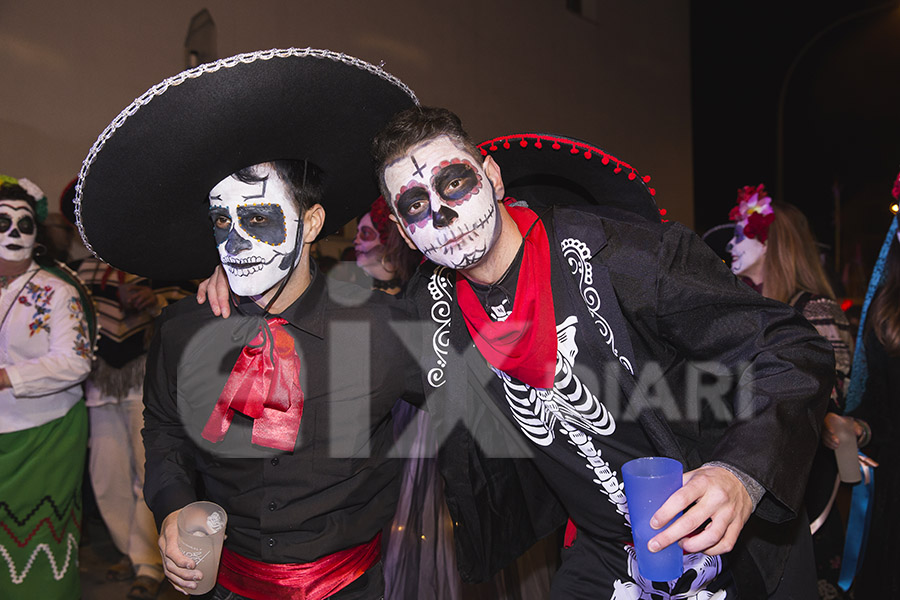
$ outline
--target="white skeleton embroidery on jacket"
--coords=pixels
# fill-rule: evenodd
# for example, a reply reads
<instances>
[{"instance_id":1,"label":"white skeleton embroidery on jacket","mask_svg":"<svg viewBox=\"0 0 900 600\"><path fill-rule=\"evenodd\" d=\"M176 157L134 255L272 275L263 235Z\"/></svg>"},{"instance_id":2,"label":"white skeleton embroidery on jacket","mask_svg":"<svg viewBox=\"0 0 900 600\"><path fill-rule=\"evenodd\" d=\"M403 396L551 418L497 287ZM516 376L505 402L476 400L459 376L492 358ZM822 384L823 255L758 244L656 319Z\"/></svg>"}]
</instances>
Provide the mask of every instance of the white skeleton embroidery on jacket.
<instances>
[{"instance_id":1,"label":"white skeleton embroidery on jacket","mask_svg":"<svg viewBox=\"0 0 900 600\"><path fill-rule=\"evenodd\" d=\"M615 580L614 591L610 600L709 600L716 592L706 591L706 587L722 570L722 561L720 556L709 556L702 553L685 554L683 558L684 571L681 577L671 582L652 582L639 575L637 564L636 552L632 546L625 546L628 564L628 573L632 581ZM726 598L723 591L720 600Z\"/></svg>"},{"instance_id":2,"label":"white skeleton embroidery on jacket","mask_svg":"<svg viewBox=\"0 0 900 600\"><path fill-rule=\"evenodd\" d=\"M594 482L615 506L616 511L624 517L626 523L630 528L630 520L623 486L595 444L592 436L610 436L616 429L614 417L599 400L580 380L574 371L578 348L576 338L578 319L572 315L557 326L558 347L554 387L550 389L538 389L513 380L506 374L492 367L493 372L503 381L506 398L516 422L526 437L539 446L549 446L560 434L577 447L577 452L594 472ZM634 547L627 545L623 547L627 557L629 579L616 579L611 600L707 600L714 595L703 588L722 571L721 558L698 553L684 555L684 573L678 580L671 582L652 582L639 575Z\"/></svg>"},{"instance_id":3,"label":"white skeleton embroidery on jacket","mask_svg":"<svg viewBox=\"0 0 900 600\"><path fill-rule=\"evenodd\" d=\"M613 416L591 391L583 384L573 370L578 350L575 338L578 320L576 316L570 316L557 326L558 349L554 387L550 389L538 389L513 380L503 372L493 367L493 371L503 382L506 398L515 420L526 437L539 446L550 446L558 434L567 437L568 442L576 446L578 455L585 459L587 465L595 474L593 481L615 506L616 511L623 516L626 524L631 525L622 484L594 442L592 436L609 436L615 431L616 425Z\"/></svg>"}]
</instances>

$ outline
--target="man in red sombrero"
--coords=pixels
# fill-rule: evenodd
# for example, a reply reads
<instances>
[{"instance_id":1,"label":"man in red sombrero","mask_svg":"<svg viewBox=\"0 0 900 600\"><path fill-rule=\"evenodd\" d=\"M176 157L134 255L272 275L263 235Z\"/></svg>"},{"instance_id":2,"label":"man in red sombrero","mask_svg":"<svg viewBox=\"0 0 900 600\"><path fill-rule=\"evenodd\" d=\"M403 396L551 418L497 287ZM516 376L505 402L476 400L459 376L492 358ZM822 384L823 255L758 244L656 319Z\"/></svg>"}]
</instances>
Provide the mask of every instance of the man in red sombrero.
<instances>
[{"instance_id":1,"label":"man in red sombrero","mask_svg":"<svg viewBox=\"0 0 900 600\"><path fill-rule=\"evenodd\" d=\"M428 259L407 289L423 320L434 322L433 351L424 368L429 407L443 423L442 471L456 531L462 574L479 579L551 529L560 512L568 517L575 535L553 584L553 598L702 598L743 597L808 597L816 592L808 526L802 513L803 492L833 376L833 358L828 343L790 307L762 298L736 279L699 238L678 223L661 222L651 193L632 167L588 144L560 137L525 135L473 146L453 112L418 106L398 114L376 137L373 146L382 192L392 208L400 233ZM684 550L684 576L670 582L648 582L637 573L621 470L626 460L652 455L667 455L685 464L684 485L655 514L658 528L671 524L648 543L651 551L678 542ZM505 444L510 448L527 439L530 461L513 460L520 485L511 485L510 467L490 456ZM595 207L564 208L552 205L589 196ZM723 389L723 368L737 384ZM507 194L532 206L514 206Z\"/></svg>"},{"instance_id":2,"label":"man in red sombrero","mask_svg":"<svg viewBox=\"0 0 900 600\"><path fill-rule=\"evenodd\" d=\"M178 550L176 519L183 507L200 499L217 503L227 512L227 534L213 598L377 599L385 594L380 559L380 531L393 517L399 486L400 460L387 457L393 441L391 409L398 398L420 396L417 364L391 326L401 315L392 307L370 301L355 288L327 281L309 256L311 243L347 223L378 195L368 148L372 136L394 113L417 102L411 91L390 74L357 58L322 50L292 49L251 53L203 65L163 81L136 100L102 133L83 164L75 199L78 226L87 247L115 268L157 279L190 279L208 274L216 263L224 267L230 288L229 302L239 318L222 321L190 297L163 310L148 354L145 392L146 500L160 529L159 544L167 577L181 592L196 593L203 582L198 563Z\"/></svg>"}]
</instances>

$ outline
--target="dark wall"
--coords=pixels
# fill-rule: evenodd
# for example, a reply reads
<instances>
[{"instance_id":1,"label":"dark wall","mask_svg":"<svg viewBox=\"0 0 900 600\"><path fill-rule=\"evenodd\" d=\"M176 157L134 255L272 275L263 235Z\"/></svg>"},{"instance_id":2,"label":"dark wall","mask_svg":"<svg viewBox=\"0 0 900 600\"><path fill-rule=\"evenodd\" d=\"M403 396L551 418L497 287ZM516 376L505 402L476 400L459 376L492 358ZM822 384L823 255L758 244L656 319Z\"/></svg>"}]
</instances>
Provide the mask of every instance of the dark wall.
<instances>
[{"instance_id":1,"label":"dark wall","mask_svg":"<svg viewBox=\"0 0 900 600\"><path fill-rule=\"evenodd\" d=\"M720 2L713 0L693 0L691 9L693 133L694 145L695 226L699 233L726 221L738 186L765 183L774 199L792 202L805 212L819 240L829 246L829 257L841 270L860 255L863 269L869 269L891 218L887 211L893 180L900 168L900 46L900 3L870 0L798 2ZM779 108L783 108L783 126L779 127Z\"/></svg>"}]
</instances>

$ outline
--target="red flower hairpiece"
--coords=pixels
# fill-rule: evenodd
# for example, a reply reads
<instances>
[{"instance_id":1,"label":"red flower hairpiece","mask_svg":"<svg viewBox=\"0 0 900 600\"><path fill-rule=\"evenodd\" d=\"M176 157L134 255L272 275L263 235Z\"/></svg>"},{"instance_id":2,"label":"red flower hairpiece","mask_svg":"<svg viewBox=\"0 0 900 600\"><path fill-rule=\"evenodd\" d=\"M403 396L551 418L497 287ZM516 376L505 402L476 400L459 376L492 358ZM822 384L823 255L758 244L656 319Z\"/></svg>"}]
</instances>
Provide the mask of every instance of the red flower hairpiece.
<instances>
[{"instance_id":1,"label":"red flower hairpiece","mask_svg":"<svg viewBox=\"0 0 900 600\"><path fill-rule=\"evenodd\" d=\"M379 196L372 205L370 211L370 217L375 227L378 232L380 241L382 245L386 245L390 229L393 225L389 218L391 213L383 196Z\"/></svg>"},{"instance_id":2,"label":"red flower hairpiece","mask_svg":"<svg viewBox=\"0 0 900 600\"><path fill-rule=\"evenodd\" d=\"M898 173L894 183L892 191L892 195L895 200L900 200L900 173Z\"/></svg>"},{"instance_id":3,"label":"red flower hairpiece","mask_svg":"<svg viewBox=\"0 0 900 600\"><path fill-rule=\"evenodd\" d=\"M766 243L768 236L769 228L775 217L771 204L771 200L762 183L757 186L745 186L738 189L737 204L729 213L729 220L737 222L745 237L757 239L760 243Z\"/></svg>"}]
</instances>

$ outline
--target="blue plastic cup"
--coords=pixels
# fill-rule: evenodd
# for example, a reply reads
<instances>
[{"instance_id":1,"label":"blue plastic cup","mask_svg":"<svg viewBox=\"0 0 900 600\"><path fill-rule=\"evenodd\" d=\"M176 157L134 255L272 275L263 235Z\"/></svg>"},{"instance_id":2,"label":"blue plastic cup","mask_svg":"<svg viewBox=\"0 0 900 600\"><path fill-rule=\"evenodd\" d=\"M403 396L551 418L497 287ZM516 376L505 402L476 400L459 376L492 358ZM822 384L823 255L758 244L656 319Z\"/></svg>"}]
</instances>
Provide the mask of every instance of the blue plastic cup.
<instances>
[{"instance_id":1,"label":"blue plastic cup","mask_svg":"<svg viewBox=\"0 0 900 600\"><path fill-rule=\"evenodd\" d=\"M676 491L682 487L682 464L676 460L663 457L646 457L629 461L623 465L622 472L627 503L631 522L639 572L645 578L652 581L670 581L681 576L683 572L683 551L677 543L673 543L657 552L651 552L647 547L649 540L666 529L654 530L650 525L650 519L668 498Z\"/></svg>"}]
</instances>

